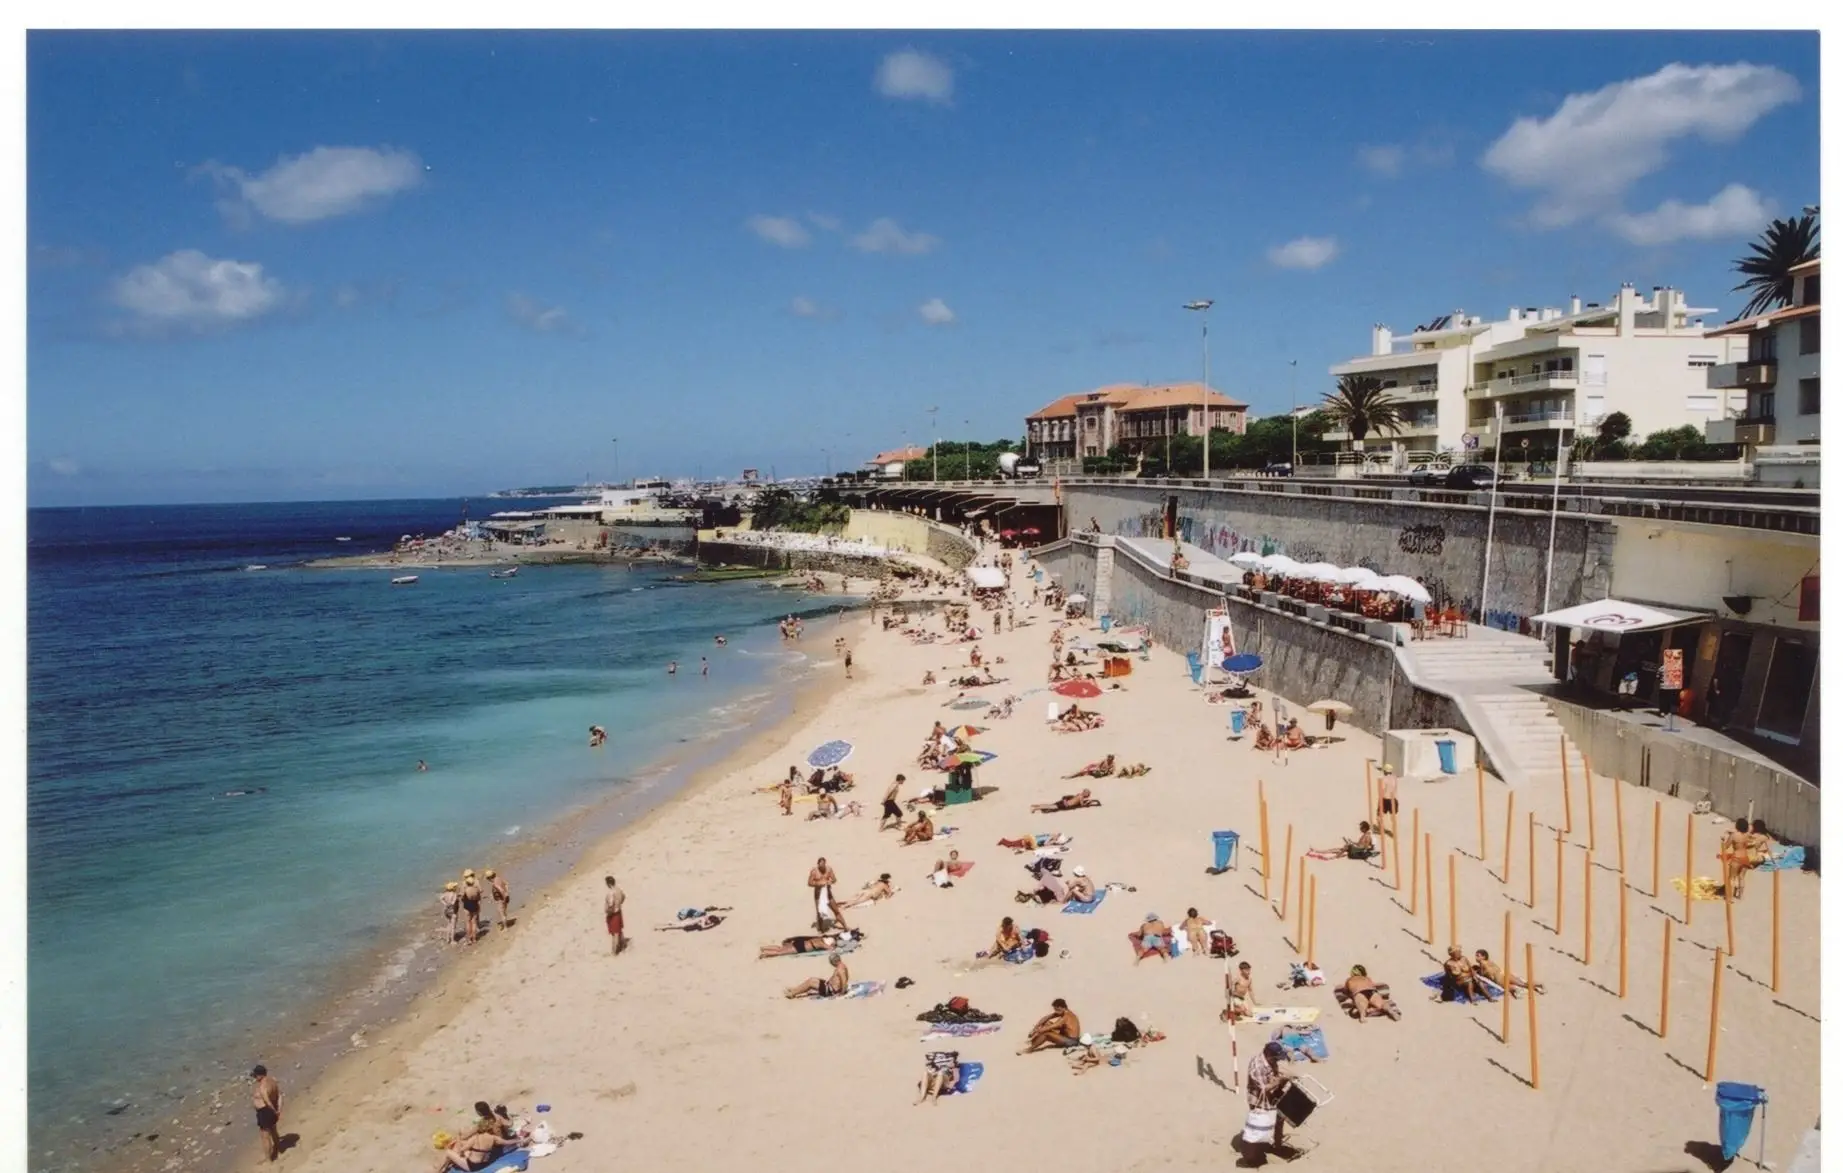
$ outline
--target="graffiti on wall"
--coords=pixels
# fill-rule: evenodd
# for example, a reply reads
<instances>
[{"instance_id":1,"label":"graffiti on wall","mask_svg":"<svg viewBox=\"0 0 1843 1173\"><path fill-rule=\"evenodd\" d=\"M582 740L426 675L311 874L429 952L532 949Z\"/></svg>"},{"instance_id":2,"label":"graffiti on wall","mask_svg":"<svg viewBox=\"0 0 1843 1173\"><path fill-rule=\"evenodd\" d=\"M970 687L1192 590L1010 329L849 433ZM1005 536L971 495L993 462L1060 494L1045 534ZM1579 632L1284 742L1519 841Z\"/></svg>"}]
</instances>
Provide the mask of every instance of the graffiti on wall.
<instances>
[{"instance_id":1,"label":"graffiti on wall","mask_svg":"<svg viewBox=\"0 0 1843 1173\"><path fill-rule=\"evenodd\" d=\"M1397 546L1404 553L1437 556L1443 552L1446 532L1443 526L1436 524L1418 524L1405 527L1398 533Z\"/></svg>"},{"instance_id":2,"label":"graffiti on wall","mask_svg":"<svg viewBox=\"0 0 1843 1173\"><path fill-rule=\"evenodd\" d=\"M1286 553L1302 561L1320 560L1322 553L1314 549L1290 549L1278 539L1266 533L1244 533L1225 523L1215 523L1180 511L1177 525L1179 539L1224 559L1238 552L1250 551L1266 555ZM1163 538L1164 516L1161 511L1154 510L1123 518L1114 529L1118 536L1137 538Z\"/></svg>"}]
</instances>

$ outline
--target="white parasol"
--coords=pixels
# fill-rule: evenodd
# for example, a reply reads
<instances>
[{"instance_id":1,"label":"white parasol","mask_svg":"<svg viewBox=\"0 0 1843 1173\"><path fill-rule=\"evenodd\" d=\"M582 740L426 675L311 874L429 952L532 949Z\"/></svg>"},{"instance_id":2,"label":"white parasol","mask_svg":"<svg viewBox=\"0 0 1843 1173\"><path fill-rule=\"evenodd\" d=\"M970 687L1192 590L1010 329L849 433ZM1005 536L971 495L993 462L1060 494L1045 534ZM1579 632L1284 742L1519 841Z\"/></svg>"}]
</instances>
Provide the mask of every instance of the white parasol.
<instances>
[{"instance_id":1,"label":"white parasol","mask_svg":"<svg viewBox=\"0 0 1843 1173\"><path fill-rule=\"evenodd\" d=\"M1231 564L1251 569L1260 569L1266 564L1266 559L1260 554L1253 551L1241 551L1231 556L1228 560Z\"/></svg>"},{"instance_id":2,"label":"white parasol","mask_svg":"<svg viewBox=\"0 0 1843 1173\"><path fill-rule=\"evenodd\" d=\"M1326 562L1315 562L1300 567L1298 574L1302 577L1310 578L1327 582L1340 582L1341 568Z\"/></svg>"},{"instance_id":3,"label":"white parasol","mask_svg":"<svg viewBox=\"0 0 1843 1173\"><path fill-rule=\"evenodd\" d=\"M1391 575L1380 579L1380 589L1423 603L1430 603L1432 598L1426 587L1406 575Z\"/></svg>"}]
</instances>

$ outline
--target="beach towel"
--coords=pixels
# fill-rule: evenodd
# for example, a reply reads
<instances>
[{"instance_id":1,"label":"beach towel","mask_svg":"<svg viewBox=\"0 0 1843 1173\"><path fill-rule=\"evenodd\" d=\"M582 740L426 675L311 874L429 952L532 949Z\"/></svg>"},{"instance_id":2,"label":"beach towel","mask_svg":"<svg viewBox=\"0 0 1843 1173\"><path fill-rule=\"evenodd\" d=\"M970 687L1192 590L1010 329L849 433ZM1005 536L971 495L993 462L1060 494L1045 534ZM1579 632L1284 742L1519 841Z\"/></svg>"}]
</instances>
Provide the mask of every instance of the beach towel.
<instances>
[{"instance_id":1,"label":"beach towel","mask_svg":"<svg viewBox=\"0 0 1843 1173\"><path fill-rule=\"evenodd\" d=\"M1711 877L1698 875L1689 886L1692 899L1703 901L1717 901L1723 899L1720 882ZM1673 877L1671 882L1676 891L1680 893L1685 892L1686 882L1684 877Z\"/></svg>"},{"instance_id":2,"label":"beach towel","mask_svg":"<svg viewBox=\"0 0 1843 1173\"><path fill-rule=\"evenodd\" d=\"M1085 902L1071 901L1063 905L1062 910L1063 914L1074 914L1083 915L1093 913L1106 898L1108 890L1104 888L1097 892L1093 900Z\"/></svg>"},{"instance_id":3,"label":"beach towel","mask_svg":"<svg viewBox=\"0 0 1843 1173\"><path fill-rule=\"evenodd\" d=\"M1443 990L1444 982L1444 971L1421 977L1422 984L1439 992ZM1500 986L1481 976L1477 979L1486 987L1488 993L1494 996L1492 1000L1503 997L1504 992ZM1469 995L1461 994L1452 1000L1458 1003L1470 1004L1473 1000Z\"/></svg>"},{"instance_id":4,"label":"beach towel","mask_svg":"<svg viewBox=\"0 0 1843 1173\"><path fill-rule=\"evenodd\" d=\"M966 1022L962 1023L942 1023L936 1025L919 1040L924 1042L940 1038L962 1038L998 1032L1002 1027L1001 1023Z\"/></svg>"},{"instance_id":5,"label":"beach towel","mask_svg":"<svg viewBox=\"0 0 1843 1173\"><path fill-rule=\"evenodd\" d=\"M1325 1039L1322 1027L1314 1025L1300 1028L1278 1028L1271 1034L1270 1041L1277 1042L1288 1049L1290 1059L1297 1061L1313 1060L1326 1061L1329 1057L1328 1045Z\"/></svg>"},{"instance_id":6,"label":"beach towel","mask_svg":"<svg viewBox=\"0 0 1843 1173\"><path fill-rule=\"evenodd\" d=\"M885 986L882 981L865 980L852 983L846 990L844 997L848 999L855 998L863 998L877 995L883 992Z\"/></svg>"},{"instance_id":7,"label":"beach towel","mask_svg":"<svg viewBox=\"0 0 1843 1173\"><path fill-rule=\"evenodd\" d=\"M975 1083L983 1076L984 1070L983 1062L961 1062L958 1068L958 1079L949 1094L965 1094L971 1091Z\"/></svg>"},{"instance_id":8,"label":"beach towel","mask_svg":"<svg viewBox=\"0 0 1843 1173\"><path fill-rule=\"evenodd\" d=\"M1022 946L1004 953L1004 959L1007 963L1016 964L1021 964L1034 959L1036 955L1034 949L1028 946Z\"/></svg>"},{"instance_id":9,"label":"beach towel","mask_svg":"<svg viewBox=\"0 0 1843 1173\"><path fill-rule=\"evenodd\" d=\"M528 1169L532 1153L528 1150L521 1149L506 1154L483 1169L480 1173L511 1173Z\"/></svg>"},{"instance_id":10,"label":"beach towel","mask_svg":"<svg viewBox=\"0 0 1843 1173\"><path fill-rule=\"evenodd\" d=\"M1788 846L1761 863L1757 869L1761 871L1790 870L1802 869L1805 864L1805 846Z\"/></svg>"},{"instance_id":11,"label":"beach towel","mask_svg":"<svg viewBox=\"0 0 1843 1173\"><path fill-rule=\"evenodd\" d=\"M1254 1023L1296 1026L1309 1026L1315 1023L1320 1013L1317 1008L1307 1007L1270 1007L1253 1009L1251 1019Z\"/></svg>"}]
</instances>

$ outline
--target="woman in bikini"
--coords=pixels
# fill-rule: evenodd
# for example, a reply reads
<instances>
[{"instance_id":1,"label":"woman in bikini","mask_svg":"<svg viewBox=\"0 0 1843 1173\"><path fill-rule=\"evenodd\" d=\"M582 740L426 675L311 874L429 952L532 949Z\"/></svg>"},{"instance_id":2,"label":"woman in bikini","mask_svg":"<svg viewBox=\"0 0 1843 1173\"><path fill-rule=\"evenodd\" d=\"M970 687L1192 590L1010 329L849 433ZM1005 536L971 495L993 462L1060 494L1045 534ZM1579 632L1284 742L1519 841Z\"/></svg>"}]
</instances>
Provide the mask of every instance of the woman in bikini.
<instances>
[{"instance_id":1,"label":"woman in bikini","mask_svg":"<svg viewBox=\"0 0 1843 1173\"><path fill-rule=\"evenodd\" d=\"M1032 813L1049 813L1101 806L1101 802L1097 799L1092 798L1090 789L1083 789L1078 795L1064 795L1053 803L1045 804L1035 804L1031 807Z\"/></svg>"},{"instance_id":2,"label":"woman in bikini","mask_svg":"<svg viewBox=\"0 0 1843 1173\"><path fill-rule=\"evenodd\" d=\"M1723 883L1738 899L1744 884L1743 876L1747 865L1749 828L1748 819L1737 818L1733 829L1724 834L1718 846L1717 854L1722 868Z\"/></svg>"},{"instance_id":3,"label":"woman in bikini","mask_svg":"<svg viewBox=\"0 0 1843 1173\"><path fill-rule=\"evenodd\" d=\"M1111 776L1115 770L1115 755L1109 754L1097 762L1091 762L1072 774L1064 776L1065 780L1080 777L1090 777L1099 779Z\"/></svg>"},{"instance_id":4,"label":"woman in bikini","mask_svg":"<svg viewBox=\"0 0 1843 1173\"><path fill-rule=\"evenodd\" d=\"M471 869L464 872L459 891L461 908L465 921L466 942L471 945L477 943L483 893L477 882L475 875Z\"/></svg>"},{"instance_id":5,"label":"woman in bikini","mask_svg":"<svg viewBox=\"0 0 1843 1173\"><path fill-rule=\"evenodd\" d=\"M1371 858L1377 853L1369 821L1361 821L1359 825L1360 835L1355 841L1345 839L1340 847L1335 849L1309 849L1308 855L1316 859L1348 858L1358 860L1366 860Z\"/></svg>"},{"instance_id":6,"label":"woman in bikini","mask_svg":"<svg viewBox=\"0 0 1843 1173\"><path fill-rule=\"evenodd\" d=\"M504 1143L495 1126L481 1125L468 1135L452 1143L443 1150L442 1158L434 1173L445 1173L449 1168L467 1173L482 1169L496 1161L504 1153Z\"/></svg>"}]
</instances>

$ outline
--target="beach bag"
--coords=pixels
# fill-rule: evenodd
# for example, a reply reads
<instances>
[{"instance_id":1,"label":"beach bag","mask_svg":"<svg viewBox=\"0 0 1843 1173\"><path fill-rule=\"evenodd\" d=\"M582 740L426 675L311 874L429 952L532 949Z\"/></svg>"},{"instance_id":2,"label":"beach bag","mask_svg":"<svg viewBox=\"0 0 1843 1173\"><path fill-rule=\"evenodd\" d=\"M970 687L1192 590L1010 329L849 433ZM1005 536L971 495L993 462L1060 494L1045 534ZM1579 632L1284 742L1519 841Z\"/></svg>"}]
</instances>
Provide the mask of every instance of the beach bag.
<instances>
[{"instance_id":1,"label":"beach bag","mask_svg":"<svg viewBox=\"0 0 1843 1173\"><path fill-rule=\"evenodd\" d=\"M1242 1138L1247 1144L1271 1145L1274 1141L1278 1115L1277 1111L1269 1109L1250 1109L1247 1114L1242 1132Z\"/></svg>"},{"instance_id":2,"label":"beach bag","mask_svg":"<svg viewBox=\"0 0 1843 1173\"><path fill-rule=\"evenodd\" d=\"M1113 1042L1130 1044L1136 1042L1140 1039L1140 1031L1130 1019L1121 1017L1116 1020L1111 1036Z\"/></svg>"},{"instance_id":3,"label":"beach bag","mask_svg":"<svg viewBox=\"0 0 1843 1173\"><path fill-rule=\"evenodd\" d=\"M1238 953L1238 949L1230 935L1221 930L1212 930L1210 934L1209 949L1210 957L1225 958L1233 957Z\"/></svg>"},{"instance_id":4,"label":"beach bag","mask_svg":"<svg viewBox=\"0 0 1843 1173\"><path fill-rule=\"evenodd\" d=\"M970 1008L970 1004L967 998L960 996L953 996L947 1001L946 1006L947 1009L954 1012L964 1012Z\"/></svg>"}]
</instances>

